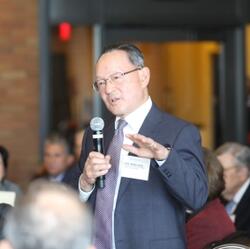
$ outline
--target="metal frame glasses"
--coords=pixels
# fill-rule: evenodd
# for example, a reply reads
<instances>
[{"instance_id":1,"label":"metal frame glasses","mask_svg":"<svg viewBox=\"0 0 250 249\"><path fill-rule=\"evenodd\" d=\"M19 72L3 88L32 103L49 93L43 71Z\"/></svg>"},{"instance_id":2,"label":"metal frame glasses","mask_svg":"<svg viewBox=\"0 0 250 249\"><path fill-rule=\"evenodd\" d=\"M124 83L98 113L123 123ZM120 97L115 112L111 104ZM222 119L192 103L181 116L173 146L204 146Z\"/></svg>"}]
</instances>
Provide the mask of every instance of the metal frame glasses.
<instances>
[{"instance_id":1,"label":"metal frame glasses","mask_svg":"<svg viewBox=\"0 0 250 249\"><path fill-rule=\"evenodd\" d=\"M99 91L104 88L107 84L108 81L111 81L113 83L119 83L123 81L124 76L128 74L142 69L144 67L138 67L131 70L124 72L117 72L111 75L105 79L97 79L93 84L93 86L94 90Z\"/></svg>"}]
</instances>

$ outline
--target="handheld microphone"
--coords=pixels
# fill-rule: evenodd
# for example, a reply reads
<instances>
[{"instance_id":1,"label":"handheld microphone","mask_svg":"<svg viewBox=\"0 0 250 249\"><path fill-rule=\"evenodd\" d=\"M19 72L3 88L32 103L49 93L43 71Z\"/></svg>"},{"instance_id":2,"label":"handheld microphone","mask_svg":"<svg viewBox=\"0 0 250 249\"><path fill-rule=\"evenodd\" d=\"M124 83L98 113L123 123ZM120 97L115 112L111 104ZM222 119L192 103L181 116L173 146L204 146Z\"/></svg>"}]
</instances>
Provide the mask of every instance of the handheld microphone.
<instances>
[{"instance_id":1,"label":"handheld microphone","mask_svg":"<svg viewBox=\"0 0 250 249\"><path fill-rule=\"evenodd\" d=\"M103 134L104 122L102 118L98 117L94 117L90 122L90 127L93 132L93 137L92 135L94 146L94 150L101 153L104 153L103 144ZM98 188L104 188L105 186L105 175L104 175L97 178L96 183Z\"/></svg>"}]
</instances>

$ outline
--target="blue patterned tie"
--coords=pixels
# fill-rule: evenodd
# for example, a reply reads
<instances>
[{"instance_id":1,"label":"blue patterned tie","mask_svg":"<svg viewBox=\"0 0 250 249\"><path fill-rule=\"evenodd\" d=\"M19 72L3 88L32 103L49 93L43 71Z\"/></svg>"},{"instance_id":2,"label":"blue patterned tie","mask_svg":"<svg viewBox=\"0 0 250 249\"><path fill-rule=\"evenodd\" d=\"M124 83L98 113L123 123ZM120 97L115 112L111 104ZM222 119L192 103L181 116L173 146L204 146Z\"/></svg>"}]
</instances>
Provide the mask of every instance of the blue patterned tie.
<instances>
[{"instance_id":1,"label":"blue patterned tie","mask_svg":"<svg viewBox=\"0 0 250 249\"><path fill-rule=\"evenodd\" d=\"M235 203L234 200L232 200L228 202L225 207L227 212L229 216L232 215L233 215L236 205L236 201Z\"/></svg>"},{"instance_id":2,"label":"blue patterned tie","mask_svg":"<svg viewBox=\"0 0 250 249\"><path fill-rule=\"evenodd\" d=\"M105 184L105 188L97 190L97 194L96 201L94 219L95 227L94 244L96 247L96 249L112 249L112 213L114 197L117 179L118 172L119 168L120 154L124 136L123 129L127 124L126 120L121 119L118 121L118 125L112 140L108 149L107 154L111 156L111 164L112 166L106 175Z\"/></svg>"}]
</instances>

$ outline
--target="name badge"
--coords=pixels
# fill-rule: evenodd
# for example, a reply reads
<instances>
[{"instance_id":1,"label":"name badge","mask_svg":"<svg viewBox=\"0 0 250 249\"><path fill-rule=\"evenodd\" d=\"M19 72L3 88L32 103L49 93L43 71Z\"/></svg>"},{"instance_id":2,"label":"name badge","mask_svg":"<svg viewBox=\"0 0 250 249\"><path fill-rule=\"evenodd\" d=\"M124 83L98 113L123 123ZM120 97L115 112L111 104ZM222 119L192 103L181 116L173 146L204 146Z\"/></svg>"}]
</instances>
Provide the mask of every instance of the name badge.
<instances>
[{"instance_id":1,"label":"name badge","mask_svg":"<svg viewBox=\"0 0 250 249\"><path fill-rule=\"evenodd\" d=\"M134 179L147 181L149 176L150 163L150 159L137 157L131 156L125 156L122 158L121 165L121 176L123 177L130 178Z\"/></svg>"}]
</instances>

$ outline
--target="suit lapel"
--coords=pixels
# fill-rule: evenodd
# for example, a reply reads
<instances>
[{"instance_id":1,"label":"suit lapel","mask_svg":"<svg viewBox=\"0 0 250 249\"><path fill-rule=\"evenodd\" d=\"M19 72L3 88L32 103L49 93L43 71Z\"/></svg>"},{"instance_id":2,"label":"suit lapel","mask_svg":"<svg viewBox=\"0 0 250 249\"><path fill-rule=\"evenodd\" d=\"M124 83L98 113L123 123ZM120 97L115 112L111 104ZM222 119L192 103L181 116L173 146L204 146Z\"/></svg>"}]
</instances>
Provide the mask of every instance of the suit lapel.
<instances>
[{"instance_id":1,"label":"suit lapel","mask_svg":"<svg viewBox=\"0 0 250 249\"><path fill-rule=\"evenodd\" d=\"M109 145L110 144L114 134L115 129L114 122L115 124L114 117L110 122L108 122L109 124L106 128L105 126L104 133L104 154L106 155Z\"/></svg>"},{"instance_id":2,"label":"suit lapel","mask_svg":"<svg viewBox=\"0 0 250 249\"><path fill-rule=\"evenodd\" d=\"M240 224L243 220L244 222L245 217L241 216L241 214L246 214L244 213L249 212L249 208L250 196L250 183L248 187L246 190L235 211L236 217L236 222L240 222Z\"/></svg>"},{"instance_id":3,"label":"suit lapel","mask_svg":"<svg viewBox=\"0 0 250 249\"><path fill-rule=\"evenodd\" d=\"M161 113L157 107L153 104L153 105L150 111L146 117L139 131L139 134L141 134L145 136L153 138L154 136L154 132L157 131L157 127L161 121ZM119 192L117 200L117 202L119 202L127 188L131 182L132 180L129 178L121 178L121 184L120 182ZM130 152L129 155L132 155Z\"/></svg>"}]
</instances>

